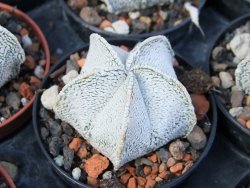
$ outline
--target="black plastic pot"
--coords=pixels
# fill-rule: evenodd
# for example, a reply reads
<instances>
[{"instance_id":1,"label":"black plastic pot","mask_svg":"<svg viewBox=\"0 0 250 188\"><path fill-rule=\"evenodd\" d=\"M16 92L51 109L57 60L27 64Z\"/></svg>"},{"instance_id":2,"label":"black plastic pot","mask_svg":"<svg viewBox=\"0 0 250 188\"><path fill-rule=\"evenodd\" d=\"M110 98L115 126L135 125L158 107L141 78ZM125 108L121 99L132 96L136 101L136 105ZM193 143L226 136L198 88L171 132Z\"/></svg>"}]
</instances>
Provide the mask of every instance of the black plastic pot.
<instances>
[{"instance_id":1,"label":"black plastic pot","mask_svg":"<svg viewBox=\"0 0 250 188\"><path fill-rule=\"evenodd\" d=\"M15 6L21 10L26 11L30 10L41 4L45 2L47 0L1 0L2 3L5 3L10 5Z\"/></svg>"},{"instance_id":2,"label":"black plastic pot","mask_svg":"<svg viewBox=\"0 0 250 188\"><path fill-rule=\"evenodd\" d=\"M239 148L248 155L250 155L250 131L245 128L238 122L232 117L226 108L221 101L218 93L214 93L216 103L221 112L219 117L221 117L220 129L222 130L222 131L228 138L231 141ZM250 14L247 14L235 20L228 26L217 36L215 41L211 47L209 51L209 54L207 58L207 62L210 63L211 71L212 75L213 70L210 62L213 49L215 48L224 37L226 33L234 31L237 28L243 24L247 21L250 21Z\"/></svg>"},{"instance_id":3,"label":"black plastic pot","mask_svg":"<svg viewBox=\"0 0 250 188\"><path fill-rule=\"evenodd\" d=\"M75 180L68 174L62 169L56 165L54 161L46 149L42 140L40 130L41 126L39 123L39 110L41 106L40 97L42 96L39 94L37 94L36 99L33 106L33 126L37 140L42 151L53 168L60 177L72 187L87 188L91 187L87 185ZM207 144L205 148L198 159L190 169L185 173L179 177L167 182L161 184L156 186L162 188L169 187L173 187L183 183L186 178L192 173L207 155L214 141L217 127L217 111L215 101L212 95L210 93L209 99L211 106L209 111L208 116L212 125L212 128L208 140ZM48 88L51 82L49 75L62 66L65 65L66 61L72 53L84 51L87 51L89 47L87 44L79 49L73 51L60 60L58 63L53 66L48 75L43 81L40 88ZM133 47L133 46L140 41L135 39L123 40L116 39L112 39L107 41L114 45L125 45L129 47ZM177 60L188 67L191 67L184 62L176 55Z\"/></svg>"},{"instance_id":4,"label":"black plastic pot","mask_svg":"<svg viewBox=\"0 0 250 188\"><path fill-rule=\"evenodd\" d=\"M67 5L66 0L59 0L67 18L75 30L83 40L88 41L89 39L89 35L92 33L97 33L101 35L106 38L122 38L126 40L127 38L131 38L144 39L152 36L159 35L163 35L167 36L173 46L180 38L181 38L187 35L191 21L190 17L185 19L179 24L163 30L157 31L141 34L133 34L125 35L117 34L99 29L99 28L89 24L84 21ZM203 8L206 2L206 0L200 0L199 8L199 12Z\"/></svg>"},{"instance_id":5,"label":"black plastic pot","mask_svg":"<svg viewBox=\"0 0 250 188\"><path fill-rule=\"evenodd\" d=\"M236 188L249 188L250 184L250 171L248 171L248 172L244 174L241 178L239 182L236 186Z\"/></svg>"}]
</instances>

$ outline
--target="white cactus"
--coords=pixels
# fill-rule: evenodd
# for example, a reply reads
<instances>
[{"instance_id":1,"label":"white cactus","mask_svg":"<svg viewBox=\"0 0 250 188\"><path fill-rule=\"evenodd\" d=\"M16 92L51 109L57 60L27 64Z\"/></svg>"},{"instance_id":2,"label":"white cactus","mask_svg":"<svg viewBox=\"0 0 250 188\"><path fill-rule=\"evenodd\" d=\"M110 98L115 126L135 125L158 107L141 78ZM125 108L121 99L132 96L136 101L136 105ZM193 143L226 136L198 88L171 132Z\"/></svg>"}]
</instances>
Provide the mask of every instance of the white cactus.
<instances>
[{"instance_id":1,"label":"white cactus","mask_svg":"<svg viewBox=\"0 0 250 188\"><path fill-rule=\"evenodd\" d=\"M78 77L66 85L58 95L57 102L53 108L57 117L71 125L100 152L110 159L116 170L127 162L137 158L157 149L175 138L188 135L196 123L196 118L190 97L184 86L177 79L172 64L172 60L173 53L170 45L165 36L158 36L152 37L140 43L129 53L112 46L103 38L96 34L92 34L90 38L90 46L85 65Z\"/></svg>"},{"instance_id":2,"label":"white cactus","mask_svg":"<svg viewBox=\"0 0 250 188\"><path fill-rule=\"evenodd\" d=\"M244 93L249 95L250 93L250 61L250 55L249 55L237 65L237 69L235 71L235 76L236 86L238 86Z\"/></svg>"},{"instance_id":3,"label":"white cactus","mask_svg":"<svg viewBox=\"0 0 250 188\"><path fill-rule=\"evenodd\" d=\"M135 10L139 10L154 6L155 5L159 5L164 4L175 1L173 0L102 0L107 6L109 12L118 14L122 12L129 12Z\"/></svg>"},{"instance_id":4,"label":"white cactus","mask_svg":"<svg viewBox=\"0 0 250 188\"><path fill-rule=\"evenodd\" d=\"M17 39L13 34L6 29L4 27L0 26L0 88L7 82L12 79L16 77L19 73L21 64L24 62L25 58L25 53Z\"/></svg>"}]
</instances>

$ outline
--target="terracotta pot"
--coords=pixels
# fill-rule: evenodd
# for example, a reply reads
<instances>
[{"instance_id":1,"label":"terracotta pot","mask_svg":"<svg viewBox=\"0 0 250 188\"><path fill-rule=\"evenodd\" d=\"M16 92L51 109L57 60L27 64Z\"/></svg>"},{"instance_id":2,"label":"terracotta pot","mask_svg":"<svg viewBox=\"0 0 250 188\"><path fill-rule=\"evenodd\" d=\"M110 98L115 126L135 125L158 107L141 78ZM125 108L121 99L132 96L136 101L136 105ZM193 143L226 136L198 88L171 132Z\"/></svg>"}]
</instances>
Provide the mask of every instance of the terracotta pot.
<instances>
[{"instance_id":1,"label":"terracotta pot","mask_svg":"<svg viewBox=\"0 0 250 188\"><path fill-rule=\"evenodd\" d=\"M89 35L92 33L97 33L101 35L106 38L117 38L121 39L122 38L126 40L127 38L131 38L144 39L152 36L159 35L163 35L167 36L170 41L173 46L178 40L187 35L191 21L190 17L186 18L179 24L178 25L169 27L170 28L163 29L159 31L153 31L148 33L123 35L105 31L100 29L99 28L88 23L81 19L80 16L75 13L67 4L66 0L60 0L61 5L65 14L70 22L72 26L82 39L88 41L89 39ZM199 8L199 12L205 6L206 0L200 0Z\"/></svg>"},{"instance_id":2,"label":"terracotta pot","mask_svg":"<svg viewBox=\"0 0 250 188\"><path fill-rule=\"evenodd\" d=\"M55 162L49 153L46 146L43 142L41 135L41 126L39 122L39 111L41 107L40 94L38 94L33 106L33 110L32 115L33 125L36 137L39 145L43 153L57 174L66 182L72 187L83 188L90 188L90 186L83 183L74 179L64 170L58 166L57 166ZM211 106L209 112L207 114L210 120L211 124L211 130L207 140L207 145L203 150L200 156L191 168L185 173L179 177L176 178L169 181L163 182L156 186L161 188L170 187L174 187L182 183L187 179L203 160L207 155L214 141L215 136L217 127L217 114L216 105L213 97L211 94L207 96ZM65 65L66 61L72 53L74 53L88 50L89 46L85 45L77 50L75 50L68 54L52 67L49 73L43 81L40 88L48 88L51 82L50 74L57 70L64 65ZM117 39L112 39L107 41L111 44L119 46L120 45L124 45L130 47L132 47L141 40L135 39L129 39L125 40ZM192 67L187 64L177 55L176 57L178 61L182 64L186 66L190 68Z\"/></svg>"},{"instance_id":3,"label":"terracotta pot","mask_svg":"<svg viewBox=\"0 0 250 188\"><path fill-rule=\"evenodd\" d=\"M4 180L8 186L8 187L12 188L16 188L16 187L12 179L2 165L0 163L0 177L3 177Z\"/></svg>"},{"instance_id":4,"label":"terracotta pot","mask_svg":"<svg viewBox=\"0 0 250 188\"><path fill-rule=\"evenodd\" d=\"M50 66L50 53L48 44L42 32L37 24L27 15L14 7L1 3L0 4L0 10L3 10L8 12L12 15L17 17L22 21L28 24L33 30L35 34L36 34L40 41L45 55L46 64L45 69L44 76L48 73ZM31 118L31 111L33 102L35 98L35 95L28 103L15 114L11 117L2 123L0 125L0 140L22 127L27 120Z\"/></svg>"},{"instance_id":5,"label":"terracotta pot","mask_svg":"<svg viewBox=\"0 0 250 188\"><path fill-rule=\"evenodd\" d=\"M244 127L233 117L231 115L228 111L225 106L222 102L218 93L214 93L216 103L220 111L219 110L221 122L219 127L222 131L229 139L229 140L244 152L248 155L250 155L250 131L248 130ZM210 62L210 69L212 74L213 74L213 70L211 60L213 50L225 36L226 33L229 33L233 31L240 26L248 21L250 21L250 14L247 14L235 20L220 33L217 36L215 41L210 48L209 51L207 59L207 63L209 64Z\"/></svg>"}]
</instances>

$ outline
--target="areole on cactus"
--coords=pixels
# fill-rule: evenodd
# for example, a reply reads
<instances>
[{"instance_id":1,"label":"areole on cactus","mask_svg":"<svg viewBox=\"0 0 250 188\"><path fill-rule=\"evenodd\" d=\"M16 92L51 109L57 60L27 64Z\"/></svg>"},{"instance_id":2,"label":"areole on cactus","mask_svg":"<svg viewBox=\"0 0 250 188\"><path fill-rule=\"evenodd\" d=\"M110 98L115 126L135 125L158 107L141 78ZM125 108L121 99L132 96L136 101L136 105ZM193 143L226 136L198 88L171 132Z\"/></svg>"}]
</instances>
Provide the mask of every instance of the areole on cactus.
<instances>
[{"instance_id":1,"label":"areole on cactus","mask_svg":"<svg viewBox=\"0 0 250 188\"><path fill-rule=\"evenodd\" d=\"M0 27L0 88L7 82L16 77L19 73L21 64L24 62L25 58L25 53L17 39L12 33L5 28L1 26Z\"/></svg>"}]
</instances>

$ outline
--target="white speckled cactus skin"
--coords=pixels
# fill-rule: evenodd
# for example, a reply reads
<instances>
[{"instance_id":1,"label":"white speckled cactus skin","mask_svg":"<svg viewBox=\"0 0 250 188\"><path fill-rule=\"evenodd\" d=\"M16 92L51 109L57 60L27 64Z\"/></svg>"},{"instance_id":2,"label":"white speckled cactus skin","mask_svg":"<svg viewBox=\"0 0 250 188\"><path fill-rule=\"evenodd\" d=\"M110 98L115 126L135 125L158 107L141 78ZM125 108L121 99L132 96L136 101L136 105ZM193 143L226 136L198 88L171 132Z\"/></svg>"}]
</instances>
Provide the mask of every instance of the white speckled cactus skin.
<instances>
[{"instance_id":1,"label":"white speckled cactus skin","mask_svg":"<svg viewBox=\"0 0 250 188\"><path fill-rule=\"evenodd\" d=\"M7 82L15 77L19 74L20 69L20 65L24 62L25 58L25 53L17 39L13 34L6 29L4 27L0 26L0 88Z\"/></svg>"},{"instance_id":2,"label":"white speckled cactus skin","mask_svg":"<svg viewBox=\"0 0 250 188\"><path fill-rule=\"evenodd\" d=\"M173 52L167 39L162 36L158 36L152 37L140 43L129 53L110 45L103 38L96 34L92 34L90 38L90 46L85 65L80 75L75 79L66 85L59 94L57 103L53 109L57 117L70 124L100 152L109 158L113 164L115 169L117 169L126 163L157 149L172 140L178 137L185 136L191 131L196 123L196 118L189 94L185 88L177 79L172 65L173 59Z\"/></svg>"},{"instance_id":3,"label":"white speckled cactus skin","mask_svg":"<svg viewBox=\"0 0 250 188\"><path fill-rule=\"evenodd\" d=\"M135 10L139 10L154 6L155 5L159 5L175 1L173 0L101 0L106 3L107 7L109 12L118 14L122 12L129 12Z\"/></svg>"},{"instance_id":4,"label":"white speckled cactus skin","mask_svg":"<svg viewBox=\"0 0 250 188\"><path fill-rule=\"evenodd\" d=\"M235 76L236 86L238 86L244 93L249 95L250 93L250 55L249 55L237 65L237 69L235 71Z\"/></svg>"}]
</instances>

